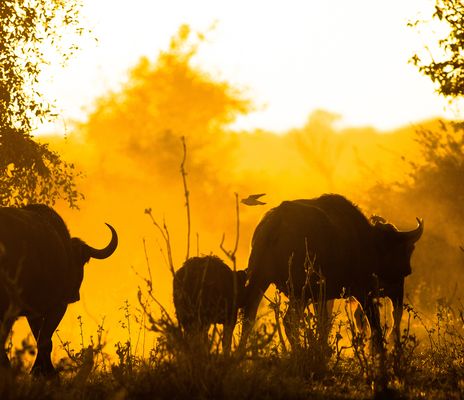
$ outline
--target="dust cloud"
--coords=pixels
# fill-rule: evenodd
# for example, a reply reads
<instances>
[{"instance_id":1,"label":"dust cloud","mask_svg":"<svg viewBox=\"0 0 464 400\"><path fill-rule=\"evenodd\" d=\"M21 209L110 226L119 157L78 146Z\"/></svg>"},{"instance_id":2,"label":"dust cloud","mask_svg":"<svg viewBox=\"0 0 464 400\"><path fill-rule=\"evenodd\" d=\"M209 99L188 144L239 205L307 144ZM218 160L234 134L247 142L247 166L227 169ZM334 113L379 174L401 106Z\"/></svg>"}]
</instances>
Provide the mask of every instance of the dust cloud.
<instances>
[{"instance_id":1,"label":"dust cloud","mask_svg":"<svg viewBox=\"0 0 464 400\"><path fill-rule=\"evenodd\" d=\"M191 63L200 40L193 40L188 27L182 27L169 48L154 60L142 59L128 74L127 82L119 92L110 93L96 101L85 122L75 124L65 137L52 136L42 139L85 174L77 185L86 198L79 203L80 210L71 210L62 202L55 206L67 223L72 235L77 236L96 247L105 245L111 236L103 222L112 223L119 235L119 249L107 260L93 260L86 267L80 302L70 305L58 334L78 347L81 340L78 316L82 316L84 345L89 345L90 335L95 338L98 325L104 322L107 349L110 353L117 341L141 341L143 319L137 297L138 288L146 289L144 279L152 276L153 294L172 313L172 277L167 263L165 242L145 211L148 207L159 224L165 223L169 231L175 268L179 268L187 255L187 208L180 166L184 156L181 137L185 137L187 149L185 166L191 216L190 255L215 254L230 262L220 248L222 237L225 249L233 249L236 237L235 192L241 199L253 193L266 193L264 206L239 206L240 227L237 254L237 269L246 268L251 236L256 225L264 212L286 199L309 198L328 192L341 193L360 206L367 215L380 214L402 229L414 229L417 216L425 220L425 233L414 255L412 276L406 281L409 300L431 308L434 301L453 292L453 285L462 274L464 255L459 249L462 215L451 220L450 207L435 203L434 193L407 191L416 184L411 177L419 165L428 163L417 135L418 129L435 130L441 125L438 121L430 120L389 132L380 132L370 127L337 128L338 115L322 110L312 112L304 126L279 134L264 131L232 132L228 126L238 116L253 111L253 105L244 92L203 72ZM139 318L128 327L126 313Z\"/></svg>"}]
</instances>

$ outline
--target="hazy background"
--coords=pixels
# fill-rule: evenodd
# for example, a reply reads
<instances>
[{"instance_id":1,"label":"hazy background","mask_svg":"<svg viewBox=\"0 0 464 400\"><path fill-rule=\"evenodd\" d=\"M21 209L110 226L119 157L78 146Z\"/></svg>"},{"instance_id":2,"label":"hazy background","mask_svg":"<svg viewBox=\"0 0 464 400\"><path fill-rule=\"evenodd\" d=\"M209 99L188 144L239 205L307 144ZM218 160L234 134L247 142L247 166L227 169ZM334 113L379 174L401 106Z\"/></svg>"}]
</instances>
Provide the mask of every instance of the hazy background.
<instances>
[{"instance_id":1,"label":"hazy background","mask_svg":"<svg viewBox=\"0 0 464 400\"><path fill-rule=\"evenodd\" d=\"M464 254L459 249L462 241L462 157L447 169L437 169L438 149L426 132L445 132L443 138L459 138L458 133L435 117L458 117L434 92L432 84L407 62L421 43L406 26L407 19L416 17L427 2L391 2L387 5L374 2L302 2L235 2L233 6L216 5L223 2L201 1L194 7L188 2L161 3L138 0L130 9L121 1L88 2L85 9L92 28L89 41L65 70L50 68L49 94L57 99L58 122L40 128L40 136L83 173L77 188L85 195L77 210L70 210L65 203L56 205L74 235L97 247L105 245L110 237L104 221L116 227L121 241L118 250L110 259L87 264L80 302L70 306L58 334L79 348L80 335L77 317L82 315L85 345L104 319L109 351L129 334L123 308L127 299L132 317L138 314L137 290L151 267L155 296L172 312L171 274L165 260L164 242L144 210L149 207L158 223L165 221L171 235L175 266L180 267L186 255L187 222L180 166L183 155L181 139L184 135L187 146L186 166L191 210L191 255L213 253L225 257L219 247L224 233L226 248L231 249L235 241L235 192L241 199L253 193L264 193L265 206L248 207L240 204L240 230L237 265L245 269L252 232L264 212L286 199L315 197L327 192L343 193L369 215L377 212L402 229L414 229L417 216L425 219L425 232L413 257L413 274L407 281L407 301L429 312L437 301L457 301L464 264ZM140 327L134 319L130 336L137 337Z\"/></svg>"},{"instance_id":2,"label":"hazy background","mask_svg":"<svg viewBox=\"0 0 464 400\"><path fill-rule=\"evenodd\" d=\"M407 23L418 19L429 21L434 9L434 0L391 1L387 4L379 1L357 0L348 2L341 0L292 0L288 2L280 0L259 1L177 0L168 2L156 0L134 0L129 8L124 0L83 1L82 22L93 32L80 40L81 49L63 70L58 63L47 69L51 80L43 82L50 97L56 99L60 114L55 131L65 133L64 123L71 118L85 118L94 99L110 90L118 89L127 80L127 70L135 65L143 54L154 61L160 51L167 48L171 37L180 25L187 23L192 29L206 34L206 39L192 63L218 79L223 79L244 90L257 106L255 112L237 118L231 126L244 129L261 128L279 132L304 125L310 110L323 109L342 114L339 124L345 126L375 126L380 129L391 129L433 116L454 117L455 109L448 107L446 101L437 96L430 80L420 74L408 60L427 45L433 51L436 38L447 30L435 21L425 23L420 29L411 29Z\"/></svg>"}]
</instances>

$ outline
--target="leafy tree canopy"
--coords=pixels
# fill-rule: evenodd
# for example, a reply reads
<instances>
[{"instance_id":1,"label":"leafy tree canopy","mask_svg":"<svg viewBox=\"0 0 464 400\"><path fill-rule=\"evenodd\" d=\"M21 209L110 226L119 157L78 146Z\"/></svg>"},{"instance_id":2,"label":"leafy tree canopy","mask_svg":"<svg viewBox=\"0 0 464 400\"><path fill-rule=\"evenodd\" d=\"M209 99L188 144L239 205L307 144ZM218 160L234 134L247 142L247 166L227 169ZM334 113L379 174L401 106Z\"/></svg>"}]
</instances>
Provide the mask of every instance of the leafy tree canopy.
<instances>
[{"instance_id":1,"label":"leafy tree canopy","mask_svg":"<svg viewBox=\"0 0 464 400\"><path fill-rule=\"evenodd\" d=\"M453 122L449 124L441 123L439 129L433 130L419 129L417 133L417 139L422 149L423 161L418 163L411 163L412 168L410 188L427 198L433 197L438 207L450 209L450 215L460 215L459 210L464 199L464 187L462 177L464 173L464 131L462 122ZM424 63L418 55L413 56L413 60L420 70L434 82L438 84L438 93L451 98L458 98L464 94L464 3L460 0L436 0L433 17L447 25L447 36L437 41L442 53L435 55L430 53L431 59L430 63Z\"/></svg>"},{"instance_id":2,"label":"leafy tree canopy","mask_svg":"<svg viewBox=\"0 0 464 400\"><path fill-rule=\"evenodd\" d=\"M75 179L78 174L73 165L65 162L45 144L37 142L30 134L37 125L54 117L53 108L39 91L38 86L42 68L56 55L61 55L63 62L77 49L75 45L64 46L64 35L83 33L78 23L80 5L78 1L54 0L1 0L0 5L0 205L17 205L38 202L52 204L59 198L64 198L73 208L81 195L76 191Z\"/></svg>"},{"instance_id":3,"label":"leafy tree canopy","mask_svg":"<svg viewBox=\"0 0 464 400\"><path fill-rule=\"evenodd\" d=\"M110 93L99 99L83 128L87 138L102 150L102 156L113 171L118 165L127 165L116 161L111 157L129 156L130 160L137 163L137 168L142 168L151 174L155 171L170 179L173 175L177 176L182 153L180 137L185 136L187 141L189 171L193 174L211 177L216 174L211 170L226 165L227 154L231 151L222 151L231 144L225 134L226 127L240 115L249 112L252 106L239 90L226 81L220 81L193 64L193 59L197 55L199 46L204 40L204 34L192 32L188 25L182 25L172 39L167 50L161 52L153 62L144 56L129 73L127 81L120 90Z\"/></svg>"},{"instance_id":4,"label":"leafy tree canopy","mask_svg":"<svg viewBox=\"0 0 464 400\"><path fill-rule=\"evenodd\" d=\"M431 79L434 83L438 84L438 92L444 96L454 98L464 95L464 3L460 0L436 0L435 9L433 18L443 23L447 29L447 36L438 40L439 51L432 52L428 46L428 50L427 55L420 56L416 53L412 58L412 62L418 67L420 71ZM421 22L417 21L413 25L417 25Z\"/></svg>"},{"instance_id":5,"label":"leafy tree canopy","mask_svg":"<svg viewBox=\"0 0 464 400\"><path fill-rule=\"evenodd\" d=\"M416 253L417 273L413 273L409 282L414 289L413 293L423 305L432 309L436 300L442 298L450 302L456 289L456 283L462 281L462 255L458 247L462 244L462 229L464 222L462 207L464 200L464 126L462 122L439 122L434 128L419 128L416 133L416 139L419 144L422 157L411 161L406 159L411 168L396 183L388 182L380 182L368 191L372 209L389 209L396 220L400 220L404 214L417 215L424 219L426 228ZM451 100L460 98L464 93L464 3L460 0L435 0L433 19L440 21L447 32L436 44L432 44L419 54L414 55L411 61L437 85L437 92ZM411 25L416 26L422 22L417 21Z\"/></svg>"}]
</instances>

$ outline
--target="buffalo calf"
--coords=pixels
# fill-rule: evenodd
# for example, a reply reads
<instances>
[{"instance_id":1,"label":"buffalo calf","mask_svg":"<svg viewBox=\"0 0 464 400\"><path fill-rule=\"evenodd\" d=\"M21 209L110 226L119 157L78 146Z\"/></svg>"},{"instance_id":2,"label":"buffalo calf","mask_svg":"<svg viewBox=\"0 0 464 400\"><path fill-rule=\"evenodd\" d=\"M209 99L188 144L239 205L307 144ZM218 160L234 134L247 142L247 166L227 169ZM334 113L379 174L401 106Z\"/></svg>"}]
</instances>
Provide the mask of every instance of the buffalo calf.
<instances>
[{"instance_id":1,"label":"buffalo calf","mask_svg":"<svg viewBox=\"0 0 464 400\"><path fill-rule=\"evenodd\" d=\"M182 267L175 273L173 285L173 297L177 318L185 334L190 335L199 334L206 338L208 330L211 324L223 324L223 352L227 354L230 350L233 332L237 319L238 308L242 306L246 275L245 271L233 271L218 257L210 255L201 257L193 257L186 260Z\"/></svg>"}]
</instances>

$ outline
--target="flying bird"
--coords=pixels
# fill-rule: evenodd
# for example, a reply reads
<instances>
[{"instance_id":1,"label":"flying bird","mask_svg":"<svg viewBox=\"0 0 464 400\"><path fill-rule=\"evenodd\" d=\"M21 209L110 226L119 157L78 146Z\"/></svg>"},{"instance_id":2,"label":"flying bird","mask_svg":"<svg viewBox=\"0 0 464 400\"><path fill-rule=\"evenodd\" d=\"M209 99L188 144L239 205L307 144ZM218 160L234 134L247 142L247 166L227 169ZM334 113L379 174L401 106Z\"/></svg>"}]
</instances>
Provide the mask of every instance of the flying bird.
<instances>
[{"instance_id":1,"label":"flying bird","mask_svg":"<svg viewBox=\"0 0 464 400\"><path fill-rule=\"evenodd\" d=\"M242 199L241 202L242 203L249 206L263 205L266 204L266 203L259 200L259 198L265 195L265 193L260 193L262 194L256 194L250 195L246 198Z\"/></svg>"}]
</instances>

